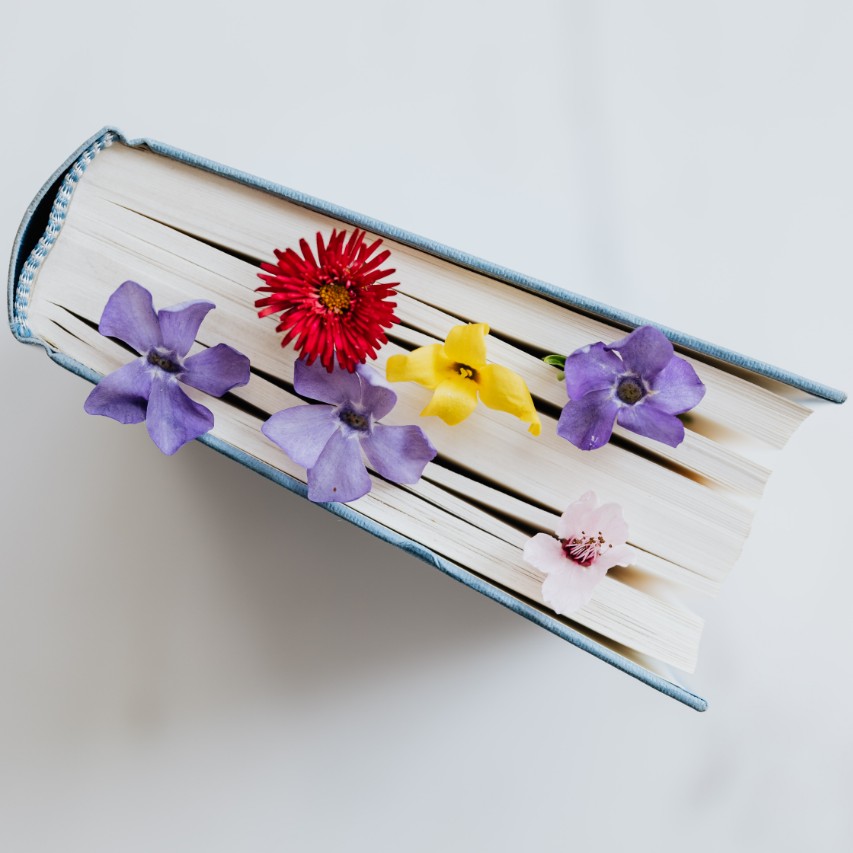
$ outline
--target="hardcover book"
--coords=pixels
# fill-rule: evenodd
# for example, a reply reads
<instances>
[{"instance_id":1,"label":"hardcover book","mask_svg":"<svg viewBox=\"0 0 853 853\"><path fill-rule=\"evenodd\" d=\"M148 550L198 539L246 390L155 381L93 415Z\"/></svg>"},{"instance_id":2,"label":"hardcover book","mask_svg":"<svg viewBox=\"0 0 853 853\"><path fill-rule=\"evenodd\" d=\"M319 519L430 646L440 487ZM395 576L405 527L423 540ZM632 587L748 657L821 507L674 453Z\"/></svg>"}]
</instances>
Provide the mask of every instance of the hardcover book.
<instances>
[{"instance_id":1,"label":"hardcover book","mask_svg":"<svg viewBox=\"0 0 853 853\"><path fill-rule=\"evenodd\" d=\"M843 403L843 393L455 250L367 217L156 142L129 139L108 127L83 144L51 177L28 208L14 245L9 274L9 318L19 341L40 346L56 362L94 383L125 366L132 355L106 308L119 293L149 294L156 306L216 304L181 356L206 365L225 343L227 352L245 360L247 378L203 399L213 426L199 440L293 491L318 500L309 463L276 440L276 417L307 398L306 362L276 335L274 320L257 316L278 312L282 282L315 258L309 243L317 236L317 256L369 257L382 240L382 260L393 265L395 323L372 352L374 367L392 382L397 401L385 423L423 425L429 450L413 478L401 474L365 440L367 493L344 503L325 493L322 506L405 550L589 653L699 711L707 704L681 682L695 668L703 623L687 603L695 594L714 595L739 556L774 459L818 398ZM651 328L675 347L674 363L703 386L701 405L676 410L678 441L653 440L630 419L630 407L649 390L639 376L623 374L617 392L621 407L609 442L586 429L583 450L565 440L567 391L559 373L596 348L602 363L626 364L631 333ZM625 516L630 557L609 569L580 608L560 616L550 604L529 543L566 525L565 507L589 491L620 506ZM426 358L443 359L455 329L487 337L489 355L473 366L449 359L463 384L493 375L523 377L526 390L502 405L482 380L463 424L435 417L435 383L418 382ZM586 568L598 557L605 539L599 531L583 541L561 533L553 542L558 551ZM333 313L347 310L349 296L327 280L320 295ZM141 358L147 368L176 371L172 358L153 348ZM365 416L349 410L340 415L352 430L367 430ZM210 390L211 377L196 377L190 389ZM296 345L308 346L310 330L296 337ZM339 361L347 337L335 338Z\"/></svg>"}]
</instances>

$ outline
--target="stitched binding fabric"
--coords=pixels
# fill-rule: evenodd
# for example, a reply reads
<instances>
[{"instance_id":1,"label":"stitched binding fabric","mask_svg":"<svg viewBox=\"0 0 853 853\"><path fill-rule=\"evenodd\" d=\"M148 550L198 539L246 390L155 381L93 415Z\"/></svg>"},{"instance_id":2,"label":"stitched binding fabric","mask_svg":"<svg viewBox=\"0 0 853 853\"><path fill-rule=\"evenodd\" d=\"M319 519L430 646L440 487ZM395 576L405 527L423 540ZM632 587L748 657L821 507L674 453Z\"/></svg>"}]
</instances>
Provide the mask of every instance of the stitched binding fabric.
<instances>
[{"instance_id":1,"label":"stitched binding fabric","mask_svg":"<svg viewBox=\"0 0 853 853\"><path fill-rule=\"evenodd\" d=\"M27 325L27 315L32 283L35 275L55 242L67 215L68 206L78 183L89 164L100 151L112 145L117 138L116 134L109 132L98 139L81 154L77 161L73 164L63 180L51 209L46 230L28 257L21 271L16 287L13 314L13 330L21 337L30 337L32 333Z\"/></svg>"}]
</instances>

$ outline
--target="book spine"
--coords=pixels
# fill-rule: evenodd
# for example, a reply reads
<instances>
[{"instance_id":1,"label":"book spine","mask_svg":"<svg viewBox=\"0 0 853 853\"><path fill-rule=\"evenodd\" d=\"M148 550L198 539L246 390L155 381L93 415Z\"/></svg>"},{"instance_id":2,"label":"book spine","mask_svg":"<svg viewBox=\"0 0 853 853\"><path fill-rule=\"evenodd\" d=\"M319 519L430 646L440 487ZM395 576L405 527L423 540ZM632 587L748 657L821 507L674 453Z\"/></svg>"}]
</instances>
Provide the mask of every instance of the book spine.
<instances>
[{"instance_id":1,"label":"book spine","mask_svg":"<svg viewBox=\"0 0 853 853\"><path fill-rule=\"evenodd\" d=\"M62 227L73 192L88 165L99 152L113 143L121 135L115 130L104 128L88 140L63 163L45 183L26 211L18 230L10 259L8 289L8 315L11 330L17 339L26 343L44 344L33 336L27 324L27 316L32 282L40 266L52 247Z\"/></svg>"}]
</instances>

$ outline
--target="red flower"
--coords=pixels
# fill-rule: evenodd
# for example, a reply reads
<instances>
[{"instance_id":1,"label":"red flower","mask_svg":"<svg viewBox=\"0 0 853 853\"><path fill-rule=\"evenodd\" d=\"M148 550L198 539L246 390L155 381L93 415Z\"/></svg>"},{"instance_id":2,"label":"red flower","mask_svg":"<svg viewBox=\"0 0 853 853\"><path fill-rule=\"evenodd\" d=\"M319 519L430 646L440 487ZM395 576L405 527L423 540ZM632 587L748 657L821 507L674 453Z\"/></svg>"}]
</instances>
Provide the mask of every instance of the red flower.
<instances>
[{"instance_id":1,"label":"red flower","mask_svg":"<svg viewBox=\"0 0 853 853\"><path fill-rule=\"evenodd\" d=\"M389 341L384 331L399 321L393 311L397 304L388 300L395 292L396 283L377 283L396 271L380 268L391 254L387 249L375 254L382 241L378 239L368 245L365 240L365 232L355 229L347 241L347 231L334 229L326 246L321 233L317 233L317 257L305 239L300 240L301 257L294 249L275 250L277 265L262 263L261 267L267 274L257 274L267 283L257 290L272 294L256 302L260 317L282 312L277 332L285 332L282 347L295 339L294 346L309 366L318 358L328 371L332 373L335 357L341 367L351 372L368 358L375 358L379 347Z\"/></svg>"}]
</instances>

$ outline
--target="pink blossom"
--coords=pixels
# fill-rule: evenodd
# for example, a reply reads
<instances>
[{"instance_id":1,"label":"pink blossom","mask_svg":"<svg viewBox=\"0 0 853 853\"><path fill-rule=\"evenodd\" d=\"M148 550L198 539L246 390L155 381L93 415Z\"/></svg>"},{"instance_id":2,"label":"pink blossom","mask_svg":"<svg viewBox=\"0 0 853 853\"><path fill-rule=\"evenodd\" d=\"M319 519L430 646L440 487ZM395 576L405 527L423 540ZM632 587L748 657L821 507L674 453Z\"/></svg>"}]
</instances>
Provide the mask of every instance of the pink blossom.
<instances>
[{"instance_id":1,"label":"pink blossom","mask_svg":"<svg viewBox=\"0 0 853 853\"><path fill-rule=\"evenodd\" d=\"M546 575L542 590L544 602L559 614L567 615L579 610L589 602L595 588L611 567L618 565L629 565L632 550L626 543L628 531L620 505L613 503L597 506L597 497L591 490L568 507L556 525L556 537L540 532L526 542L524 549L524 560Z\"/></svg>"}]
</instances>

